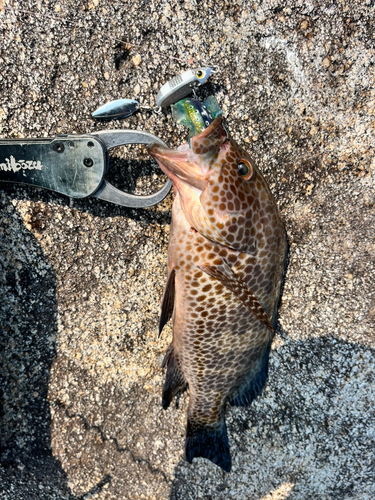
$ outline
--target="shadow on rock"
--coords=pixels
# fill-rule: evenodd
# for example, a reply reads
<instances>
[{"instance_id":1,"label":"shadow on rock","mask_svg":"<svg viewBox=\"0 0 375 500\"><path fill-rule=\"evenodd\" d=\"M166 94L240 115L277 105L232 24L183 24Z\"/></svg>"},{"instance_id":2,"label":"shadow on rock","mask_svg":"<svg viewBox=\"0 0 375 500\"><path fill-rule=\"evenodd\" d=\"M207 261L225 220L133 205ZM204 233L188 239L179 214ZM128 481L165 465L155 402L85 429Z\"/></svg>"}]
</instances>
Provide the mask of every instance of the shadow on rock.
<instances>
[{"instance_id":1,"label":"shadow on rock","mask_svg":"<svg viewBox=\"0 0 375 500\"><path fill-rule=\"evenodd\" d=\"M1 243L0 248L0 319L1 335L0 339L1 414L0 441L1 445L0 466L0 492L5 496L1 498L34 499L55 498L72 500L77 498L69 490L67 477L58 460L52 455L50 429L51 418L47 395L50 368L56 353L57 319L57 309L55 287L55 273L45 258L37 240L25 227L17 212L9 205L6 210L0 210ZM83 499L94 492L89 492L79 499Z\"/></svg>"},{"instance_id":2,"label":"shadow on rock","mask_svg":"<svg viewBox=\"0 0 375 500\"><path fill-rule=\"evenodd\" d=\"M226 474L209 462L202 459L194 460L192 467L183 460L175 468L175 476L169 500L245 498L259 500L273 492L272 498L300 500L313 497L330 499L373 498L375 491L373 483L373 446L371 436L374 422L373 401L375 389L374 379L375 351L363 345L346 342L334 337L324 337L295 342L283 336L285 342L278 341L278 345L271 353L268 383L259 398L248 408L228 408L226 413L233 465L231 473Z\"/></svg>"}]
</instances>

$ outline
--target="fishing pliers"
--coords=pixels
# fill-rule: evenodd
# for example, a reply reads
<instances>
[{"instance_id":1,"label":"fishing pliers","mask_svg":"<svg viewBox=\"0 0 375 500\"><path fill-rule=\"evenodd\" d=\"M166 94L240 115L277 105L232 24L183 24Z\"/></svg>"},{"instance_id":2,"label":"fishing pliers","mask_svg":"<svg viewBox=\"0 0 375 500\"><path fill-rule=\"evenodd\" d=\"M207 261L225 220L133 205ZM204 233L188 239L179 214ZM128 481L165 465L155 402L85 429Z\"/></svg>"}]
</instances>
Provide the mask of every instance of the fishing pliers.
<instances>
[{"instance_id":1,"label":"fishing pliers","mask_svg":"<svg viewBox=\"0 0 375 500\"><path fill-rule=\"evenodd\" d=\"M62 134L52 138L0 139L0 181L21 183L48 189L73 198L83 198L92 196L108 202L127 207L140 208L153 206L163 200L171 189L171 181L167 180L163 188L153 195L140 196L121 191L109 183L105 177L109 167L109 149L119 146L130 144L151 144L155 143L166 146L164 142L152 134L143 131L133 130L110 130L81 135Z\"/></svg>"}]
</instances>

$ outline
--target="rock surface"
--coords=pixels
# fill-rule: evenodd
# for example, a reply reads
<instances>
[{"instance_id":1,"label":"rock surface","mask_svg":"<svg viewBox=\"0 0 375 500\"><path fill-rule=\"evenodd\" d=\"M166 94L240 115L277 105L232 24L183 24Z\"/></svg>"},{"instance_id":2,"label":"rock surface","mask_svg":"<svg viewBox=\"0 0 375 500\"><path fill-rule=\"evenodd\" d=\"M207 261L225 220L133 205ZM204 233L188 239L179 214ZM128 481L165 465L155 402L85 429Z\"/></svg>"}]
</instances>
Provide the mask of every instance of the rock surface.
<instances>
[{"instance_id":1,"label":"rock surface","mask_svg":"<svg viewBox=\"0 0 375 500\"><path fill-rule=\"evenodd\" d=\"M104 102L125 96L152 105L160 85L188 68L206 64L219 67L199 93L200 98L215 92L234 138L249 150L263 170L280 207L292 247L277 331L271 355L269 382L252 407L226 410L233 465L229 475L202 458L189 465L183 459L186 395L177 409L161 410L162 356L172 337L170 328L157 337L159 305L164 287L172 194L162 203L148 210L125 209L95 199L73 200L33 187L0 184L1 251L1 348L2 402L0 499L108 499L233 499L240 500L371 499L375 496L374 430L375 314L374 273L375 187L374 0L360 1L266 0L262 2L197 0L183 2L90 0L41 2L0 0L0 134L5 138L54 136L59 133L84 133L107 128L139 128L153 133L174 147L187 137L187 130L174 124L168 109L159 116L145 111L120 122L101 125L91 121L91 112ZM109 178L121 188L144 192L164 181L156 166L150 168L143 148L132 148L127 153L130 163L116 157Z\"/></svg>"}]
</instances>

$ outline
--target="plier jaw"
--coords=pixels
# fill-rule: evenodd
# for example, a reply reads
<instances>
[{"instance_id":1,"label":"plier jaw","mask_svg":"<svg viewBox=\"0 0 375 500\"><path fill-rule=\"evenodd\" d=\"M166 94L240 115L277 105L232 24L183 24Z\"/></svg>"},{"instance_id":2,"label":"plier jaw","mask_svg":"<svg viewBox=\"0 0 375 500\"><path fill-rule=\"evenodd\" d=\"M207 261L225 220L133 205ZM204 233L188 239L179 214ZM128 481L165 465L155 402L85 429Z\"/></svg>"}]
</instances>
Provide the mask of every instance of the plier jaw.
<instances>
[{"instance_id":1,"label":"plier jaw","mask_svg":"<svg viewBox=\"0 0 375 500\"><path fill-rule=\"evenodd\" d=\"M154 194L146 196L139 196L121 191L113 186L104 178L109 167L109 149L126 144L144 144L149 145L155 143L166 146L164 142L155 136L147 132L131 130L113 130L111 131L101 131L83 135L60 135L54 138L32 139L0 139L0 181L21 183L44 188L66 195L72 198L83 198L91 196L122 206L135 208L150 207L162 201L167 195L171 187L171 182L167 179L166 183L161 190Z\"/></svg>"},{"instance_id":2,"label":"plier jaw","mask_svg":"<svg viewBox=\"0 0 375 500\"><path fill-rule=\"evenodd\" d=\"M168 178L162 189L156 193L151 195L135 195L121 191L112 185L104 178L98 189L92 196L96 197L103 200L123 206L135 208L145 208L155 205L163 200L167 195L171 188L171 182ZM143 131L131 130L112 130L107 131L101 131L91 134L100 139L108 150L122 145L133 144L141 144L150 145L155 143L166 146L164 142L152 134Z\"/></svg>"}]
</instances>

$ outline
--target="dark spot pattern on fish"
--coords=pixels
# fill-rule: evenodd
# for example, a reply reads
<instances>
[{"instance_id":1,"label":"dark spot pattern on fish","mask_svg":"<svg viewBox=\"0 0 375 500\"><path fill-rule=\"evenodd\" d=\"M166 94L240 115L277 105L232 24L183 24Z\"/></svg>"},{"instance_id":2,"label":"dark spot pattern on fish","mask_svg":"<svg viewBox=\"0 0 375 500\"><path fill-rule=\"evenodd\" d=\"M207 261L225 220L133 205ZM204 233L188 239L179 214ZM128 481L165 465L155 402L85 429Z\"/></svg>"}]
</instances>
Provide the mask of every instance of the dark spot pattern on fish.
<instances>
[{"instance_id":1,"label":"dark spot pattern on fish","mask_svg":"<svg viewBox=\"0 0 375 500\"><path fill-rule=\"evenodd\" d=\"M240 405L249 404L260 392L267 378L268 361L281 285L287 246L285 232L271 193L261 173L249 155L234 142L223 127L222 118L216 118L210 126L200 134L191 138L191 148L185 147L177 152L156 146L150 149L163 170L172 180L176 194L172 215L173 221L168 254L168 273L175 272L175 297L173 313L173 338L170 348L174 354L166 360L167 374L163 398L163 406L177 393L189 386L189 400L186 442L186 458L190 463L197 456L208 458L226 471L230 470L231 462L224 418L225 404ZM249 168L237 168L241 162Z\"/></svg>"}]
</instances>

